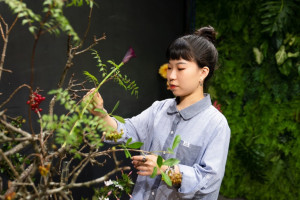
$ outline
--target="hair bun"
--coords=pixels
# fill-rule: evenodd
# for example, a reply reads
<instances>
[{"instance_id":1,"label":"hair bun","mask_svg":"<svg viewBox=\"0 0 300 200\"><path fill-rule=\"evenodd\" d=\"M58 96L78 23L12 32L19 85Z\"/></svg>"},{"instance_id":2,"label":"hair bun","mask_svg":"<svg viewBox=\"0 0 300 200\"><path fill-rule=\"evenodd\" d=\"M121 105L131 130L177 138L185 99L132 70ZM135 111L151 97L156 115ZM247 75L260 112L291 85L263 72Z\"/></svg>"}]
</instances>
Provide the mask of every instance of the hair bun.
<instances>
[{"instance_id":1,"label":"hair bun","mask_svg":"<svg viewBox=\"0 0 300 200\"><path fill-rule=\"evenodd\" d=\"M217 34L213 27L211 26L206 26L208 27L203 27L197 30L196 30L194 34L205 38L214 44L215 44L216 38L216 34Z\"/></svg>"}]
</instances>

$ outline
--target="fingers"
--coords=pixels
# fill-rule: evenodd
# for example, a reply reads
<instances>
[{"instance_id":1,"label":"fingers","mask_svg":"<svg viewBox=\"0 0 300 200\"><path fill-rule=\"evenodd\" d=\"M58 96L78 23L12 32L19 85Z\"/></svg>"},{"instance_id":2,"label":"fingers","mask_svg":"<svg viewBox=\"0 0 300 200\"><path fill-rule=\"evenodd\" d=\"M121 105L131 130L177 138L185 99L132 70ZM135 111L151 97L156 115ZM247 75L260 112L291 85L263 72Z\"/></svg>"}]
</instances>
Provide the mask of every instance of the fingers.
<instances>
[{"instance_id":1,"label":"fingers","mask_svg":"<svg viewBox=\"0 0 300 200\"><path fill-rule=\"evenodd\" d=\"M150 176L152 174L153 170L156 165L156 161L157 157L153 155L143 155L139 156L133 156L132 159L132 163L137 170L140 170L136 173L143 176Z\"/></svg>"}]
</instances>

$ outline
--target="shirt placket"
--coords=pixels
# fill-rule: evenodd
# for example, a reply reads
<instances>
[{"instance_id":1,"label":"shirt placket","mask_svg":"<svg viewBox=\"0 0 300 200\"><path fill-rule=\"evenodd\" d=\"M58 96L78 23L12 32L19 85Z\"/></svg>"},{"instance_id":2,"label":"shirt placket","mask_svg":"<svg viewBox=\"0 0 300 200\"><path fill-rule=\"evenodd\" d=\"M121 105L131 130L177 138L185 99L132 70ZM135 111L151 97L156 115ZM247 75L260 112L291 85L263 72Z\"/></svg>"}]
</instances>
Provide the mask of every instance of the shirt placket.
<instances>
[{"instance_id":1,"label":"shirt placket","mask_svg":"<svg viewBox=\"0 0 300 200\"><path fill-rule=\"evenodd\" d=\"M165 143L163 147L163 151L161 156L166 160L167 159L170 157L170 154L167 153L168 150L167 149L172 147L172 144L176 135L176 130L181 118L180 114L177 112L175 115L174 121L173 121L170 132L169 133ZM151 188L151 193L150 191L149 199L147 200L154 200L156 199L157 189L159 187L161 180L161 176L157 176L153 185Z\"/></svg>"},{"instance_id":2,"label":"shirt placket","mask_svg":"<svg viewBox=\"0 0 300 200\"><path fill-rule=\"evenodd\" d=\"M177 112L173 121L172 126L165 143L163 147L162 157L165 159L166 159L170 158L171 154L166 153L168 152L168 148L171 148L175 137L176 135L176 131L179 123L181 119L181 117L179 113L180 112Z\"/></svg>"}]
</instances>

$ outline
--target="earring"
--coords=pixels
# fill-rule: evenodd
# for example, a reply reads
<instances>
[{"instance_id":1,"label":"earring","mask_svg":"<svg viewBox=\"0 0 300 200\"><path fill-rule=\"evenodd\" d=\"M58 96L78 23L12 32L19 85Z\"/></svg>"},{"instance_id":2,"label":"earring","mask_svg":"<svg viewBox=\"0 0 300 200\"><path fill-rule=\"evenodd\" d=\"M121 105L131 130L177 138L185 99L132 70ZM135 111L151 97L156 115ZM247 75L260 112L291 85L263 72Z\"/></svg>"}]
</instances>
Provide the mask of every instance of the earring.
<instances>
[{"instance_id":1,"label":"earring","mask_svg":"<svg viewBox=\"0 0 300 200\"><path fill-rule=\"evenodd\" d=\"M199 82L199 84L202 88L203 84L202 78Z\"/></svg>"}]
</instances>

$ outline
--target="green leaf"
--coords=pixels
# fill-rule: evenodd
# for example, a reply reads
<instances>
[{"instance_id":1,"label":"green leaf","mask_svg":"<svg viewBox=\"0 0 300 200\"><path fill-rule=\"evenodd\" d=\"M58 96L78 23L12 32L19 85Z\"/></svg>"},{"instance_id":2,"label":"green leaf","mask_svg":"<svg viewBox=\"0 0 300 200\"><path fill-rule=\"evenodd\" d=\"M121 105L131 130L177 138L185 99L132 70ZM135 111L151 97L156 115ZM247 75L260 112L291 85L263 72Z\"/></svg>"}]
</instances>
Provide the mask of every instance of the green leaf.
<instances>
[{"instance_id":1,"label":"green leaf","mask_svg":"<svg viewBox=\"0 0 300 200\"><path fill-rule=\"evenodd\" d=\"M123 123L125 123L124 117L123 119L121 116L113 115L112 116L120 122Z\"/></svg>"},{"instance_id":2,"label":"green leaf","mask_svg":"<svg viewBox=\"0 0 300 200\"><path fill-rule=\"evenodd\" d=\"M173 142L172 149L174 150L180 143L181 139L180 135L177 135L174 140Z\"/></svg>"},{"instance_id":3,"label":"green leaf","mask_svg":"<svg viewBox=\"0 0 300 200\"><path fill-rule=\"evenodd\" d=\"M277 64L279 65L283 64L286 59L287 59L287 55L285 50L285 46L283 44L277 52L276 52L275 56Z\"/></svg>"},{"instance_id":4,"label":"green leaf","mask_svg":"<svg viewBox=\"0 0 300 200\"><path fill-rule=\"evenodd\" d=\"M261 64L263 60L263 54L262 53L258 48L254 47L253 50L254 56L255 54L255 59L258 64Z\"/></svg>"},{"instance_id":5,"label":"green leaf","mask_svg":"<svg viewBox=\"0 0 300 200\"><path fill-rule=\"evenodd\" d=\"M110 115L118 108L120 101L118 101L111 112Z\"/></svg>"},{"instance_id":6,"label":"green leaf","mask_svg":"<svg viewBox=\"0 0 300 200\"><path fill-rule=\"evenodd\" d=\"M88 81L92 82L96 85L100 84L99 83L98 80L95 76L91 74L87 71L84 71L83 73L86 77Z\"/></svg>"},{"instance_id":7,"label":"green leaf","mask_svg":"<svg viewBox=\"0 0 300 200\"><path fill-rule=\"evenodd\" d=\"M161 172L162 177L165 182L168 186L172 186L172 183L169 176L165 173L163 172Z\"/></svg>"},{"instance_id":8,"label":"green leaf","mask_svg":"<svg viewBox=\"0 0 300 200\"><path fill-rule=\"evenodd\" d=\"M126 149L124 151L126 158L131 158L131 156L130 152Z\"/></svg>"},{"instance_id":9,"label":"green leaf","mask_svg":"<svg viewBox=\"0 0 300 200\"><path fill-rule=\"evenodd\" d=\"M170 148L168 148L168 153L173 154L174 154L174 151Z\"/></svg>"},{"instance_id":10,"label":"green leaf","mask_svg":"<svg viewBox=\"0 0 300 200\"><path fill-rule=\"evenodd\" d=\"M137 142L127 145L127 148L136 149L140 148L143 144L142 142Z\"/></svg>"},{"instance_id":11,"label":"green leaf","mask_svg":"<svg viewBox=\"0 0 300 200\"><path fill-rule=\"evenodd\" d=\"M155 167L153 168L153 172L150 177L150 178L154 178L156 176L157 172L157 167Z\"/></svg>"},{"instance_id":12,"label":"green leaf","mask_svg":"<svg viewBox=\"0 0 300 200\"><path fill-rule=\"evenodd\" d=\"M132 139L133 138L129 138L126 143L126 147L130 142L131 144Z\"/></svg>"},{"instance_id":13,"label":"green leaf","mask_svg":"<svg viewBox=\"0 0 300 200\"><path fill-rule=\"evenodd\" d=\"M158 156L157 160L157 164L159 168L161 167L163 162L163 158L160 156Z\"/></svg>"},{"instance_id":14,"label":"green leaf","mask_svg":"<svg viewBox=\"0 0 300 200\"><path fill-rule=\"evenodd\" d=\"M174 158L171 158L166 160L162 163L164 164L162 165L173 166L179 163L180 161L178 159Z\"/></svg>"}]
</instances>

